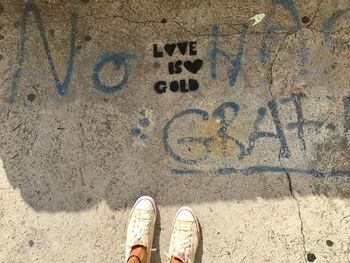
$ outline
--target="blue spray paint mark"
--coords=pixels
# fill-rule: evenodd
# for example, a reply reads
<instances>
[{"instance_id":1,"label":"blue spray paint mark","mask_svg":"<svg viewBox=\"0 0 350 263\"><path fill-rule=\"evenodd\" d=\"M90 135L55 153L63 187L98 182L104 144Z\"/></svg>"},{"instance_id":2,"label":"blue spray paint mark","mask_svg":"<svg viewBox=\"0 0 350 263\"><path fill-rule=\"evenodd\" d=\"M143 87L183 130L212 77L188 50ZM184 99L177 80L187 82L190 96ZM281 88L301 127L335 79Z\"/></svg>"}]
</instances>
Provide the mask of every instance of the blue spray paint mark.
<instances>
[{"instance_id":1,"label":"blue spray paint mark","mask_svg":"<svg viewBox=\"0 0 350 263\"><path fill-rule=\"evenodd\" d=\"M141 129L139 128L132 128L131 130L131 134L134 136L139 138L143 140L148 138L148 136L142 133ZM145 117L144 118L140 118L138 121L138 123L142 128L146 128L149 127L150 123L149 119Z\"/></svg>"},{"instance_id":2,"label":"blue spray paint mark","mask_svg":"<svg viewBox=\"0 0 350 263\"><path fill-rule=\"evenodd\" d=\"M293 16L293 17L296 21L296 23L300 23L300 18L298 10L296 8L293 0L274 0L274 4L279 4L286 8L290 10Z\"/></svg>"},{"instance_id":3,"label":"blue spray paint mark","mask_svg":"<svg viewBox=\"0 0 350 263\"><path fill-rule=\"evenodd\" d=\"M172 168L171 173L179 175L195 174L201 173L201 171L197 170L180 169L173 169Z\"/></svg>"},{"instance_id":4,"label":"blue spray paint mark","mask_svg":"<svg viewBox=\"0 0 350 263\"><path fill-rule=\"evenodd\" d=\"M346 137L347 134L350 130L350 97L346 96L344 98L343 96L344 113L344 136Z\"/></svg>"},{"instance_id":5,"label":"blue spray paint mark","mask_svg":"<svg viewBox=\"0 0 350 263\"><path fill-rule=\"evenodd\" d=\"M144 128L145 128L149 127L150 123L151 122L147 119L149 118L143 118L139 119L139 125Z\"/></svg>"},{"instance_id":6,"label":"blue spray paint mark","mask_svg":"<svg viewBox=\"0 0 350 263\"><path fill-rule=\"evenodd\" d=\"M270 55L271 51L270 46L271 41L274 37L274 34L279 32L286 31L290 33L299 31L299 36L301 63L301 68L300 73L304 75L308 72L305 67L309 59L309 53L306 47L306 43L304 34L302 30L302 25L300 16L298 11L293 0L274 0L274 4L278 4L289 10L294 20L295 25L291 27L286 27L277 25L267 24L262 38L262 42L260 50L258 54L258 57L263 64L267 63L270 59Z\"/></svg>"},{"instance_id":7,"label":"blue spray paint mark","mask_svg":"<svg viewBox=\"0 0 350 263\"><path fill-rule=\"evenodd\" d=\"M132 135L136 137L140 136L141 134L141 130L138 128L133 128L131 131Z\"/></svg>"},{"instance_id":8,"label":"blue spray paint mark","mask_svg":"<svg viewBox=\"0 0 350 263\"><path fill-rule=\"evenodd\" d=\"M342 16L346 14L350 11L350 8L346 8L346 9L339 10L337 11L329 18L323 23L323 29L322 29L324 36L324 45L329 48L330 46L331 48L332 44L331 32L338 19Z\"/></svg>"},{"instance_id":9,"label":"blue spray paint mark","mask_svg":"<svg viewBox=\"0 0 350 263\"><path fill-rule=\"evenodd\" d=\"M247 149L247 155L251 155L252 152L255 147L256 141L261 138L274 138L278 139L281 145L281 156L285 158L290 158L290 153L289 148L281 123L277 106L276 101L272 100L268 102L268 106L270 110L273 122L275 126L276 133L261 131L259 127L266 115L266 107L261 107L258 111L258 116L254 124L254 131L250 134L249 139L249 146Z\"/></svg>"},{"instance_id":10,"label":"blue spray paint mark","mask_svg":"<svg viewBox=\"0 0 350 263\"><path fill-rule=\"evenodd\" d=\"M105 93L110 94L117 92L122 90L127 83L129 79L129 70L128 61L136 58L136 56L132 54L126 53L120 53L110 52L102 55L98 62L96 64L93 69L93 75L92 77L94 86L98 89ZM112 62L116 70L119 70L123 65L124 69L124 75L120 83L113 86L108 86L102 83L100 79L99 74L103 67L110 62Z\"/></svg>"},{"instance_id":11,"label":"blue spray paint mark","mask_svg":"<svg viewBox=\"0 0 350 263\"><path fill-rule=\"evenodd\" d=\"M203 156L202 158L196 159L183 159L182 157L175 153L169 143L169 131L175 121L186 115L199 115L202 119L203 120L208 120L210 115L206 112L202 110L196 109L189 109L180 112L175 115L172 119L168 121L164 127L163 132L163 142L165 149L166 152L175 160L182 163L189 164L196 164L203 160L204 160L209 156L207 155ZM203 143L203 140L199 142ZM187 139L182 139L185 140Z\"/></svg>"},{"instance_id":12,"label":"blue spray paint mark","mask_svg":"<svg viewBox=\"0 0 350 263\"><path fill-rule=\"evenodd\" d=\"M272 100L268 102L268 106L271 112L272 117L274 125L275 125L276 133L276 138L278 138L280 142L281 146L281 156L285 158L289 158L290 157L290 153L289 149L284 132L282 128L281 122L279 116L278 108L276 102L273 100Z\"/></svg>"},{"instance_id":13,"label":"blue spray paint mark","mask_svg":"<svg viewBox=\"0 0 350 263\"><path fill-rule=\"evenodd\" d=\"M238 75L241 70L242 66L242 60L249 26L247 23L244 23L240 34L238 51L235 57L232 58L229 54L222 50L217 47L218 36L219 30L218 26L213 26L211 36L211 48L208 54L210 62L209 65L210 72L212 79L217 79L217 70L216 72L217 65L216 61L219 54L228 60L227 61L231 64L232 68L231 67L228 71L229 86L234 87L237 81Z\"/></svg>"},{"instance_id":14,"label":"blue spray paint mark","mask_svg":"<svg viewBox=\"0 0 350 263\"><path fill-rule=\"evenodd\" d=\"M257 58L264 64L266 64L270 59L270 55L271 51L269 47L274 37L274 33L278 27L270 25L268 25L265 30L264 35L263 33L261 47L257 55Z\"/></svg>"},{"instance_id":15,"label":"blue spray paint mark","mask_svg":"<svg viewBox=\"0 0 350 263\"><path fill-rule=\"evenodd\" d=\"M283 98L282 103L294 102L293 103L295 107L297 117L297 121L292 123L287 124L287 128L290 129L294 129L296 128L298 133L298 137L302 144L304 150L306 150L306 145L304 137L304 127L307 126L314 126L318 127L322 126L322 123L318 121L310 120L305 120L303 113L302 100L300 99L302 99L300 95L294 95L292 96L284 99Z\"/></svg>"},{"instance_id":16,"label":"blue spray paint mark","mask_svg":"<svg viewBox=\"0 0 350 263\"><path fill-rule=\"evenodd\" d=\"M272 166L254 166L241 169L231 167L219 168L211 170L182 169L172 169L171 172L178 175L195 174L218 174L222 175L233 174L241 174L249 176L253 174L272 173L283 173L287 172L289 173L304 174L312 176L318 178L332 177L339 176L350 176L350 171L325 171L314 169L305 169L291 168L285 167L287 168Z\"/></svg>"},{"instance_id":17,"label":"blue spray paint mark","mask_svg":"<svg viewBox=\"0 0 350 263\"><path fill-rule=\"evenodd\" d=\"M213 112L212 116L217 119L220 120L220 127L217 132L218 137L221 138L221 142L224 150L225 148L228 140L229 140L233 141L236 146L240 149L240 153L239 158L240 160L244 158L245 154L246 151L244 146L238 139L231 136L227 134L228 127L232 124L234 120L237 116L239 111L239 105L233 102L226 102L220 106ZM226 113L226 109L231 109L233 113L231 119L229 119Z\"/></svg>"},{"instance_id":18,"label":"blue spray paint mark","mask_svg":"<svg viewBox=\"0 0 350 263\"><path fill-rule=\"evenodd\" d=\"M142 133L141 129L137 128L133 128L132 130L131 128L131 133L132 135L141 139L144 140L148 138L148 136Z\"/></svg>"},{"instance_id":19,"label":"blue spray paint mark","mask_svg":"<svg viewBox=\"0 0 350 263\"><path fill-rule=\"evenodd\" d=\"M18 90L18 83L21 77L22 73L22 69L25 57L26 52L26 48L25 46L27 38L27 22L29 13L32 12L42 40L50 69L55 82L55 84L58 94L61 96L67 95L70 82L72 77L73 71L73 67L75 62L75 58L78 52L78 48L75 45L77 30L77 21L78 15L75 13L72 14L71 21L71 28L70 47L69 58L67 64L66 74L63 84L59 79L53 60L47 37L45 28L41 17L42 17L40 10L36 4L34 0L29 0L25 5L24 12L22 17L19 46L16 61L16 66L15 71L13 77L11 88L10 103L15 102L17 96Z\"/></svg>"},{"instance_id":20,"label":"blue spray paint mark","mask_svg":"<svg viewBox=\"0 0 350 263\"><path fill-rule=\"evenodd\" d=\"M260 61L261 62L265 64L270 60L270 55L271 51L270 46L275 37L275 33L280 31L281 30L286 30L285 27L278 26L274 25L268 24L266 28L262 37L262 41L260 49L257 56ZM291 29L286 29L289 30Z\"/></svg>"},{"instance_id":21,"label":"blue spray paint mark","mask_svg":"<svg viewBox=\"0 0 350 263\"><path fill-rule=\"evenodd\" d=\"M266 108L264 107L262 107L258 109L258 115L256 120L254 123L254 131L250 134L249 139L249 146L247 149L247 155L251 155L253 150L255 147L255 142L260 138L275 138L276 136L274 133L270 132L260 131L260 125L265 118L266 114Z\"/></svg>"}]
</instances>

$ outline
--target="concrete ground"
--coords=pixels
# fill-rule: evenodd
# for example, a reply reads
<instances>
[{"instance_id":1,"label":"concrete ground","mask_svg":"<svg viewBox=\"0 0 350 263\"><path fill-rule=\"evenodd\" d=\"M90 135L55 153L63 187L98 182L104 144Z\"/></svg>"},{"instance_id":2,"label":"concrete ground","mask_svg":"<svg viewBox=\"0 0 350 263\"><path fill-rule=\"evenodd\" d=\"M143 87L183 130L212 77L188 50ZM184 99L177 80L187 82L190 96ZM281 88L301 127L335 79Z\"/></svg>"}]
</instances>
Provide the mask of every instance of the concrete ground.
<instances>
[{"instance_id":1,"label":"concrete ground","mask_svg":"<svg viewBox=\"0 0 350 263\"><path fill-rule=\"evenodd\" d=\"M122 262L128 214L134 202L142 195L152 195L158 204L159 216L157 222L152 263L165 262L173 218L178 208L187 204L193 208L201 224L202 237L197 254L197 262L350 262L350 152L349 148L350 114L349 74L350 66L350 6L348 1L319 0L311 1L288 0L242 1L157 0L151 1L59 0L2 0L0 4L0 250L0 262Z\"/></svg>"}]
</instances>

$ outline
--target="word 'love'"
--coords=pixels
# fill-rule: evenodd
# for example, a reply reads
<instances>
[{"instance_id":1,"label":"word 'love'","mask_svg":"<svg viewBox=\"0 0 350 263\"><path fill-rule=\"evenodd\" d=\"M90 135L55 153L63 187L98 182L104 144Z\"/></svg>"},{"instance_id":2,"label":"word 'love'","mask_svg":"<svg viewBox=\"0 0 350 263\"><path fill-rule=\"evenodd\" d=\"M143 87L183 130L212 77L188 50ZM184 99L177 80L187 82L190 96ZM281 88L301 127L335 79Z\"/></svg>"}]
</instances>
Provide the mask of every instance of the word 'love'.
<instances>
[{"instance_id":1,"label":"word 'love'","mask_svg":"<svg viewBox=\"0 0 350 263\"><path fill-rule=\"evenodd\" d=\"M197 42L189 41L191 42L188 42L170 43L163 45L163 50L159 49L158 45L156 44L153 45L153 57L156 58L160 58L164 57L164 52L162 51L164 50L167 55L171 57L172 57L176 50L178 50L182 55L186 55L187 51L190 56L194 56L198 54L196 48Z\"/></svg>"}]
</instances>

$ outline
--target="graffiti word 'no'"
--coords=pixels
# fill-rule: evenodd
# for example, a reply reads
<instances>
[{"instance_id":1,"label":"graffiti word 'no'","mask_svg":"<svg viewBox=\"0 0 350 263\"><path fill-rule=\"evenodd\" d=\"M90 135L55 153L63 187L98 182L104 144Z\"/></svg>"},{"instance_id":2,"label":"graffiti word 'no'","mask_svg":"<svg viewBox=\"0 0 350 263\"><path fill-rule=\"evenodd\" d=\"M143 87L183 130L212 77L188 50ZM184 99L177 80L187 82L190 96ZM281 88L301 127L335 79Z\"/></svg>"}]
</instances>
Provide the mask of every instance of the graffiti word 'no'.
<instances>
[{"instance_id":1,"label":"graffiti word 'no'","mask_svg":"<svg viewBox=\"0 0 350 263\"><path fill-rule=\"evenodd\" d=\"M21 24L19 45L13 77L11 84L10 102L15 102L19 87L19 82L22 75L23 67L27 51L26 44L28 37L28 15L32 13L42 41L50 70L53 77L57 93L61 96L67 95L71 81L77 56L80 48L76 46L76 41L78 29L77 24L78 16L74 12L71 17L71 28L68 58L64 80L60 80L51 52L45 27L42 20L42 15L39 8L34 0L28 0L24 6L24 10ZM130 62L136 58L135 54L120 52L110 52L102 55L94 66L92 74L92 81L94 86L102 92L112 94L122 90L129 80L130 68ZM271 44L274 40L277 34L282 32L293 33L298 33L299 43L298 53L300 57L300 73L305 74L307 73L306 65L309 60L309 54L306 44L306 40L303 31L303 27L298 10L293 0L277 0L273 2L273 7L281 6L290 12L293 22L292 26L284 26L273 24L268 20L264 28L261 41L257 56L264 65L271 60ZM209 62L209 72L211 79L217 79L218 62L220 57L226 61L228 83L230 87L234 87L236 83L242 67L244 53L249 31L249 23L243 23L238 38L239 43L236 54L232 55L232 50L226 50L219 42L219 27L214 25L211 33L209 50L207 54L207 58ZM332 39L332 33L338 20L346 15L350 12L350 8L337 10L334 14L325 20L322 26L322 30L324 39L324 46L329 48L336 47L349 49L350 44L341 39ZM120 82L115 85L108 86L102 82L99 75L104 67L107 63L112 63L116 70L122 70L123 75ZM188 44L192 55L196 54L194 42ZM192 90L197 89L196 83L192 82ZM178 89L180 86L173 85L173 90ZM172 55L174 50L171 49L167 54ZM184 81L182 85L183 90L188 91L184 86Z\"/></svg>"},{"instance_id":2,"label":"graffiti word 'no'","mask_svg":"<svg viewBox=\"0 0 350 263\"><path fill-rule=\"evenodd\" d=\"M77 27L77 14L73 13L71 17L70 49L66 69L66 74L63 82L59 79L50 49L46 32L42 19L42 16L40 10L33 0L30 0L26 2L22 19L20 35L19 49L18 51L15 70L12 81L11 90L10 102L14 102L16 99L18 91L18 84L22 74L22 70L25 59L26 52L27 30L28 23L27 22L29 13L33 13L36 24L40 34L51 73L53 77L58 94L61 96L67 95L69 86L71 81L75 62L79 49L75 44L76 43ZM129 78L129 68L128 63L131 59L135 59L134 54L111 52L103 55L96 64L93 70L93 83L96 88L105 93L114 93L123 89ZM122 66L124 69L124 74L121 82L113 86L108 86L102 83L99 76L100 72L107 63L112 63L118 71Z\"/></svg>"}]
</instances>

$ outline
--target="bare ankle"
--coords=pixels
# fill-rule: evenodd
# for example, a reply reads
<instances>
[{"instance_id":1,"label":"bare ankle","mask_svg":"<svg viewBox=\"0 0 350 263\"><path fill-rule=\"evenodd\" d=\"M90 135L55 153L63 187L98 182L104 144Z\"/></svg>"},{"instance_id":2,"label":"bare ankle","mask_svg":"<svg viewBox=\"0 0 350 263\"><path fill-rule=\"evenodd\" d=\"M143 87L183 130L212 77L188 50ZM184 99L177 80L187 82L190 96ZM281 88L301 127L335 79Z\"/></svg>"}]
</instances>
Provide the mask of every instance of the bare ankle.
<instances>
[{"instance_id":1,"label":"bare ankle","mask_svg":"<svg viewBox=\"0 0 350 263\"><path fill-rule=\"evenodd\" d=\"M147 251L146 247L145 247L141 245L137 245L132 248L129 259L128 258L128 263L146 263L148 254L147 255Z\"/></svg>"},{"instance_id":2,"label":"bare ankle","mask_svg":"<svg viewBox=\"0 0 350 263\"><path fill-rule=\"evenodd\" d=\"M183 261L173 256L174 257L171 257L170 263L183 263Z\"/></svg>"}]
</instances>

